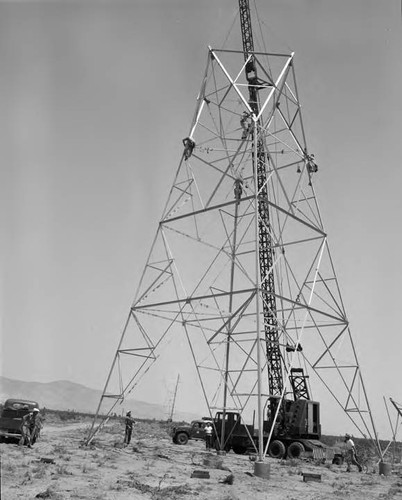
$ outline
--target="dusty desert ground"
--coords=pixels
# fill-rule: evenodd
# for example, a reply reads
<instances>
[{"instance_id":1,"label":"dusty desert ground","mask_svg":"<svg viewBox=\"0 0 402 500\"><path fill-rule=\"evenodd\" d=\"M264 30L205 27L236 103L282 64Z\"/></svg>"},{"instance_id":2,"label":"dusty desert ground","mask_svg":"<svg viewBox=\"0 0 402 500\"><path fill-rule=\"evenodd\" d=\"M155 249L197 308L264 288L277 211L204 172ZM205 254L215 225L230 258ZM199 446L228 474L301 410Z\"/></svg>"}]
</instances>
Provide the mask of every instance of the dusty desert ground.
<instances>
[{"instance_id":1,"label":"dusty desert ground","mask_svg":"<svg viewBox=\"0 0 402 500\"><path fill-rule=\"evenodd\" d=\"M163 499L236 500L251 499L325 500L335 498L346 500L402 499L402 476L395 469L390 476L379 476L378 468L370 467L367 473L345 473L346 467L315 463L304 460L279 461L267 459L270 464L270 479L262 479L253 475L254 465L248 456L241 456L230 453L223 457L207 453L202 442L190 442L185 446L173 445L165 427L155 423L138 422L135 427L131 444L126 449L122 447L124 424L116 421L109 425L96 437L92 446L83 446L82 442L89 428L89 421L63 423L46 421L40 440L32 449L9 443L0 443L2 500L45 498L56 500L75 499L108 500ZM321 482L304 482L302 473L321 474ZM209 478L191 478L192 472L201 470L209 472ZM233 485L222 483L231 473L234 478Z\"/></svg>"}]
</instances>

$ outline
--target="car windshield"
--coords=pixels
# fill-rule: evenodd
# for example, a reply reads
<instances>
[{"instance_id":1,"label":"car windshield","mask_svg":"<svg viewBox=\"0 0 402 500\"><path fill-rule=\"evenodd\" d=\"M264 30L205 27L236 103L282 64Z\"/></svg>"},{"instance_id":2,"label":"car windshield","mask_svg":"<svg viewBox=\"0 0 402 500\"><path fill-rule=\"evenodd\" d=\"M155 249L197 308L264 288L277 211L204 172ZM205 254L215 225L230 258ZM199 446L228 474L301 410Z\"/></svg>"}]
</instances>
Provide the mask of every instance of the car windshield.
<instances>
[{"instance_id":1,"label":"car windshield","mask_svg":"<svg viewBox=\"0 0 402 500\"><path fill-rule=\"evenodd\" d=\"M18 411L19 410L32 410L38 404L34 403L31 403L14 401L9 403L5 406L5 409L14 410Z\"/></svg>"}]
</instances>

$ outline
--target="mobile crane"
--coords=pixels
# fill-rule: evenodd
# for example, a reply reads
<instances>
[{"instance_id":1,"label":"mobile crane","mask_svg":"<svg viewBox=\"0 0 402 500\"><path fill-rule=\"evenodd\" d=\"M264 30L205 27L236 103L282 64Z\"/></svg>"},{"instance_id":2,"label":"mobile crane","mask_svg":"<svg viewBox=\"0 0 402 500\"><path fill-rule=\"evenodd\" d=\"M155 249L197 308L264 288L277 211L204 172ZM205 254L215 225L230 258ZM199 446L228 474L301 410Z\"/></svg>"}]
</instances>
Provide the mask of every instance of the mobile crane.
<instances>
[{"instance_id":1,"label":"mobile crane","mask_svg":"<svg viewBox=\"0 0 402 500\"><path fill-rule=\"evenodd\" d=\"M291 368L289 373L284 374L284 364L279 339L279 329L277 319L274 268L274 250L270 233L270 217L267 182L267 163L270 159L260 132L262 128L261 118L257 119L260 110L259 95L259 87L263 82L259 80L254 57L254 47L249 0L239 0L240 19L245 65L245 74L248 86L249 103L254 119L254 126L251 132L253 165L257 168L258 206L258 220L259 266L261 285L260 289L263 311L266 353L268 368L268 380L269 398L265 406L266 418L263 422L263 433L258 433L253 425L246 425L241 422L240 414L224 410L217 413L214 421L216 434L216 447L227 451L232 449L237 453L242 454L252 447L257 449L262 435L264 448L268 446L268 452L271 457L278 458L285 457L298 458L304 450L310 451L315 447L322 448L319 403L311 400L307 384L307 376L302 368ZM284 397L284 376L289 378L291 390L290 397ZM288 350L301 350L299 343L296 347L289 346Z\"/></svg>"}]
</instances>

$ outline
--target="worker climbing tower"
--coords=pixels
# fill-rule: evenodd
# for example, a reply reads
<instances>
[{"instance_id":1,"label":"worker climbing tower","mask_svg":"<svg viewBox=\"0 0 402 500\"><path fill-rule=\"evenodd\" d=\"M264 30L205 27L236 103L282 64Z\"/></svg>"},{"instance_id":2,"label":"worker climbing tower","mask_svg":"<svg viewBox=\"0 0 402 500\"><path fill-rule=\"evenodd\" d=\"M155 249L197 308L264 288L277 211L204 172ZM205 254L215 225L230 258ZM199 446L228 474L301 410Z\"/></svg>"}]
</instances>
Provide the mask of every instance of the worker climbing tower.
<instances>
[{"instance_id":1,"label":"worker climbing tower","mask_svg":"<svg viewBox=\"0 0 402 500\"><path fill-rule=\"evenodd\" d=\"M186 338L209 412L234 410L244 416L257 406L261 429L265 402L271 396L311 399L316 386L310 383L313 379L328 391L362 434L374 436L373 422L362 377L314 188L318 167L307 143L296 81L293 53L271 53L254 47L248 1L239 0L239 11L243 47L236 49L208 48L206 66L188 135L183 140L183 151L139 285L118 344L88 441L101 427L98 417L106 418L132 392L157 359L167 337L180 335Z\"/></svg>"}]
</instances>

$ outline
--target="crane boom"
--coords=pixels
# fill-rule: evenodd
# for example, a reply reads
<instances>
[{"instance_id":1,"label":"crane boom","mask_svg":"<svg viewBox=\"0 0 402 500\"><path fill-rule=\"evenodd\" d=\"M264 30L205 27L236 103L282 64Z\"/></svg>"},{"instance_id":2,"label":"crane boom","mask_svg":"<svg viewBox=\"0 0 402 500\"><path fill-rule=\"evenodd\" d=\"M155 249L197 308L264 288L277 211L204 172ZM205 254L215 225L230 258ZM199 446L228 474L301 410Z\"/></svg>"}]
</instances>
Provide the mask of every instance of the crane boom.
<instances>
[{"instance_id":1,"label":"crane boom","mask_svg":"<svg viewBox=\"0 0 402 500\"><path fill-rule=\"evenodd\" d=\"M247 55L254 51L254 47L252 31L250 9L248 0L239 0L239 5L241 28L244 54Z\"/></svg>"},{"instance_id":2,"label":"crane boom","mask_svg":"<svg viewBox=\"0 0 402 500\"><path fill-rule=\"evenodd\" d=\"M265 150L263 138L259 131L262 125L261 118L255 124L253 138L254 145L253 149L253 161L255 149L257 156L258 209L259 247L259 259L261 282L261 290L263 306L264 326L268 367L268 381L270 394L274 396L281 395L284 384L283 379L282 356L279 344L279 334L276 313L277 313L275 291L275 282L273 268L273 260L274 252L272 243L267 183L267 162L268 156ZM244 56L246 63L245 70L249 94L249 104L256 118L259 113L258 78L253 52L254 48L249 0L239 0L240 17Z\"/></svg>"}]
</instances>

